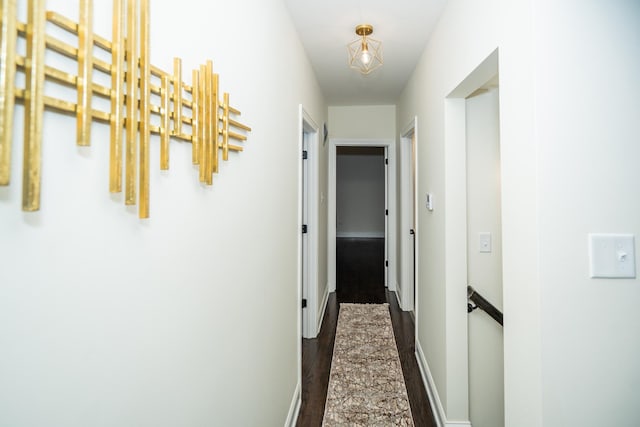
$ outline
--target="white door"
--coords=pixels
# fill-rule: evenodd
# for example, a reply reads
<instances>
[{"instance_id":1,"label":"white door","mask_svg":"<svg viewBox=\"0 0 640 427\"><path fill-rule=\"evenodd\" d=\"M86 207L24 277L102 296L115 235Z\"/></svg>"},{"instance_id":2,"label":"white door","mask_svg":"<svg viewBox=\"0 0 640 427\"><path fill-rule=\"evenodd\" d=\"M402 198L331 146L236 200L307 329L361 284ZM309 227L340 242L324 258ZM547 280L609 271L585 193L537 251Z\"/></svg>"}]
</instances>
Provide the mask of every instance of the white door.
<instances>
[{"instance_id":1,"label":"white door","mask_svg":"<svg viewBox=\"0 0 640 427\"><path fill-rule=\"evenodd\" d=\"M401 308L405 311L413 311L415 299L416 257L416 185L416 136L414 126L401 137L401 191L400 195L401 207L400 231L401 243L400 249L401 269L399 288L399 297Z\"/></svg>"},{"instance_id":2,"label":"white door","mask_svg":"<svg viewBox=\"0 0 640 427\"><path fill-rule=\"evenodd\" d=\"M319 148L318 127L300 105L300 128L299 153L301 164L300 169L300 227L298 231L300 235L300 289L301 301L299 301L301 312L301 333L304 338L314 338L318 335L321 300L327 301L321 297L326 294L326 288L319 289L318 284L318 231L318 199L319 189L318 170Z\"/></svg>"},{"instance_id":3,"label":"white door","mask_svg":"<svg viewBox=\"0 0 640 427\"><path fill-rule=\"evenodd\" d=\"M309 142L308 134L303 131L302 136L303 150L300 156L302 163L302 220L302 230L299 230L302 234L302 322L303 337L309 337L310 333L310 299L311 295L310 291L309 262L310 253L309 242L309 193L309 173L308 160L309 152L308 148Z\"/></svg>"}]
</instances>

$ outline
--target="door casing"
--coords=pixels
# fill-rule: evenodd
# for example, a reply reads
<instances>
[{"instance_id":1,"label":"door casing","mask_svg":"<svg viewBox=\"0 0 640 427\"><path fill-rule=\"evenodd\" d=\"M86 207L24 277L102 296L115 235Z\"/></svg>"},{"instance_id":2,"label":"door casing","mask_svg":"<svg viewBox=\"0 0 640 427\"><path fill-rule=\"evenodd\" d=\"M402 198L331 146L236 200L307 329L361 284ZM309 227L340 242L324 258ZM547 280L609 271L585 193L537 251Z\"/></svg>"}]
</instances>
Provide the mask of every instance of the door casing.
<instances>
[{"instance_id":1,"label":"door casing","mask_svg":"<svg viewBox=\"0 0 640 427\"><path fill-rule=\"evenodd\" d=\"M386 152L388 163L386 170L386 194L387 208L389 212L386 223L390 225L386 227L385 236L385 242L388 265L385 269L385 285L391 291L396 291L396 258L396 222L397 215L395 141L391 139L336 139L329 140L328 201L328 240L327 244L328 256L328 270L329 292L335 292L336 288L336 168L337 146L384 147Z\"/></svg>"}]
</instances>

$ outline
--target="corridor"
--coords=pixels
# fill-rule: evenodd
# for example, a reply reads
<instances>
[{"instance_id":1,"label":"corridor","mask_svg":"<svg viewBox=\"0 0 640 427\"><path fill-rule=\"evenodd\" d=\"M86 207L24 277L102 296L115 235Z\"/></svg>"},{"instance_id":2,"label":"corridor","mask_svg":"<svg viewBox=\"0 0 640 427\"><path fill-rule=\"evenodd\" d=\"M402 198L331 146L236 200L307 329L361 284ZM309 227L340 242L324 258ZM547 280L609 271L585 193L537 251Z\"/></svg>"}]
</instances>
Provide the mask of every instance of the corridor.
<instances>
[{"instance_id":1,"label":"corridor","mask_svg":"<svg viewBox=\"0 0 640 427\"><path fill-rule=\"evenodd\" d=\"M640 274L639 126L640 108L640 1L473 0L322 0L154 1L150 0L3 0L0 65L0 426L283 427L320 425L323 413L337 321L340 301L389 302L415 425L493 427L636 426L640 417ZM383 229L341 228L344 224L365 224L360 210L349 223L336 216L337 149L367 145L385 148L386 207L371 212L385 212L387 286L398 291L401 308L415 311L414 317L399 310L394 297L381 286L379 264L364 270L376 279L351 270L364 250L336 266L334 237L378 238ZM350 47L369 46L357 29L370 27L371 37L382 44L384 64L367 75L354 68ZM504 313L504 329L481 311L467 313L469 283ZM500 407L486 405L488 376ZM477 410L491 409L498 421L483 422ZM360 60L371 60L377 44L360 51ZM490 135L499 135L499 145L484 145ZM473 188L494 188L490 199ZM484 120L488 111L497 112L497 121ZM237 123L252 130L236 134Z\"/></svg>"},{"instance_id":2,"label":"corridor","mask_svg":"<svg viewBox=\"0 0 640 427\"><path fill-rule=\"evenodd\" d=\"M415 356L414 337L414 323L410 314L400 310L395 295L384 288L382 263L384 248L384 239L363 239L343 238L337 240L336 246L337 260L337 291L330 295L320 333L316 339L303 339L302 382L302 405L297 423L298 427L321 426L324 411L340 303L369 303L374 304L389 303L393 327L415 426L436 427Z\"/></svg>"}]
</instances>

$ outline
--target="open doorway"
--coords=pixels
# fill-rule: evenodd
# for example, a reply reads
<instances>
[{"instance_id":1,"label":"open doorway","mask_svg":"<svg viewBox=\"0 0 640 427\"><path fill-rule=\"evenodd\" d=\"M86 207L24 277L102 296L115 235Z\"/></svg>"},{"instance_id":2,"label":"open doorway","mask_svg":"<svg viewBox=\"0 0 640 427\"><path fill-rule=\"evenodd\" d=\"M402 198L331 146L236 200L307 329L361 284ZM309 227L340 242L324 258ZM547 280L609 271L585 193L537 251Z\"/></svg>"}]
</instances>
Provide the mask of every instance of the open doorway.
<instances>
[{"instance_id":1,"label":"open doorway","mask_svg":"<svg viewBox=\"0 0 640 427\"><path fill-rule=\"evenodd\" d=\"M500 123L498 77L499 71L498 48L477 66L445 99L445 162L449 167L446 175L448 198L447 232L449 236L446 249L448 282L446 299L454 302L456 309L449 313L449 321L456 325L447 336L459 356L455 367L464 388L468 409L467 416L474 426L504 426L504 367L503 332L501 322L488 316L489 312L502 311L502 273L503 269L501 245L503 239L501 229L502 184L500 180L501 164L499 135ZM467 310L464 303L469 297L469 285L473 287L472 295L483 298L483 306L490 311L473 310L474 304Z\"/></svg>"},{"instance_id":2,"label":"open doorway","mask_svg":"<svg viewBox=\"0 0 640 427\"><path fill-rule=\"evenodd\" d=\"M328 276L329 292L336 292L336 248L338 227L337 222L337 167L338 149L342 147L375 147L383 149L385 173L384 178L384 191L385 207L382 212L384 216L384 236L385 256L383 261L384 275L384 286L390 291L396 291L396 264L396 212L394 208L396 204L395 151L395 140L347 139L331 139L329 143L328 224L327 232L328 236L327 244L328 254ZM389 224L394 224L390 228Z\"/></svg>"},{"instance_id":3,"label":"open doorway","mask_svg":"<svg viewBox=\"0 0 640 427\"><path fill-rule=\"evenodd\" d=\"M382 303L386 301L385 287L386 223L387 212L386 199L386 147L358 146L339 146L336 155L336 295L339 302Z\"/></svg>"},{"instance_id":4,"label":"open doorway","mask_svg":"<svg viewBox=\"0 0 640 427\"><path fill-rule=\"evenodd\" d=\"M498 77L497 75L466 98L466 115L467 223L467 276L469 285L502 312L502 244L500 159L499 116L499 98ZM480 427L504 427L504 384L503 337L502 326L484 312L478 310L468 316L469 364L469 414L472 425Z\"/></svg>"}]
</instances>

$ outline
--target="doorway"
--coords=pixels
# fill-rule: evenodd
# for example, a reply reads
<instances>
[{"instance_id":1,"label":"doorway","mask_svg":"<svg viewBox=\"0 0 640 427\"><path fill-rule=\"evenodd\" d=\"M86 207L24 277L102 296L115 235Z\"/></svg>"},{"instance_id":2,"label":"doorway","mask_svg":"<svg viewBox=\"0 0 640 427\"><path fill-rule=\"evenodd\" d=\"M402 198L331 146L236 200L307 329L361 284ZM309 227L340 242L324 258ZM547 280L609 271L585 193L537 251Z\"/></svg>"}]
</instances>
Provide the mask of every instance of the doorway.
<instances>
[{"instance_id":1,"label":"doorway","mask_svg":"<svg viewBox=\"0 0 640 427\"><path fill-rule=\"evenodd\" d=\"M447 195L444 201L446 210L445 231L447 238L444 253L447 261L445 267L446 280L445 295L448 309L446 315L447 327L447 374L456 379L452 384L451 393L459 397L460 416L471 420L475 426L481 423L478 411L504 405L503 389L504 361L503 345L488 347L477 339L473 322L484 317L486 313L479 310L467 313L468 284L475 285L476 291L501 309L502 291L496 296L483 289L489 289L486 284L481 284L468 267L470 254L486 257L487 253L479 253L480 238L490 237L494 245L502 244L502 237L497 238L498 232L488 229L469 231L468 220L469 210L473 214L483 209L483 205L469 206L467 187L469 179L467 165L469 160L467 156L468 137L477 131L467 128L467 100L488 91L488 85L499 75L499 51L497 47L463 79L445 98L445 142L444 147L445 177L445 191ZM499 374L491 376L491 388L497 391L491 398L496 404L481 406L482 398L488 398L489 390L481 391L478 375L484 368L484 359L500 360ZM479 170L498 179L503 165L497 157L497 166L487 167L478 156L472 156L480 162ZM495 130L500 128L499 109L495 108L493 119ZM485 425L503 426L504 418L499 416ZM494 193L501 196L502 183L494 181ZM499 330L499 336L503 334L500 324L491 320ZM495 357L489 357L482 352L489 349ZM508 307L504 307L504 314L508 315ZM498 91L495 100L499 104Z\"/></svg>"},{"instance_id":2,"label":"doorway","mask_svg":"<svg viewBox=\"0 0 640 427\"><path fill-rule=\"evenodd\" d=\"M391 140L347 139L331 139L329 143L328 228L327 232L328 236L328 260L328 276L329 292L336 292L336 254L337 232L337 155L339 147L382 147L385 151L385 223L384 240L385 244L384 275L384 285L391 291L396 291L396 226L389 227L389 224L396 224L396 211L395 142Z\"/></svg>"},{"instance_id":3,"label":"doorway","mask_svg":"<svg viewBox=\"0 0 640 427\"><path fill-rule=\"evenodd\" d=\"M386 193L386 148L365 146L337 146L336 171L336 295L339 302L381 303L386 301L385 259L386 251L386 218L387 214Z\"/></svg>"},{"instance_id":4,"label":"doorway","mask_svg":"<svg viewBox=\"0 0 640 427\"><path fill-rule=\"evenodd\" d=\"M474 289L502 312L502 247L500 160L499 114L499 96L498 79L497 75L466 98L465 114L466 122L467 216L467 281ZM480 309L468 315L469 393L469 417L473 425L479 427L504 427L504 370L502 326Z\"/></svg>"}]
</instances>

